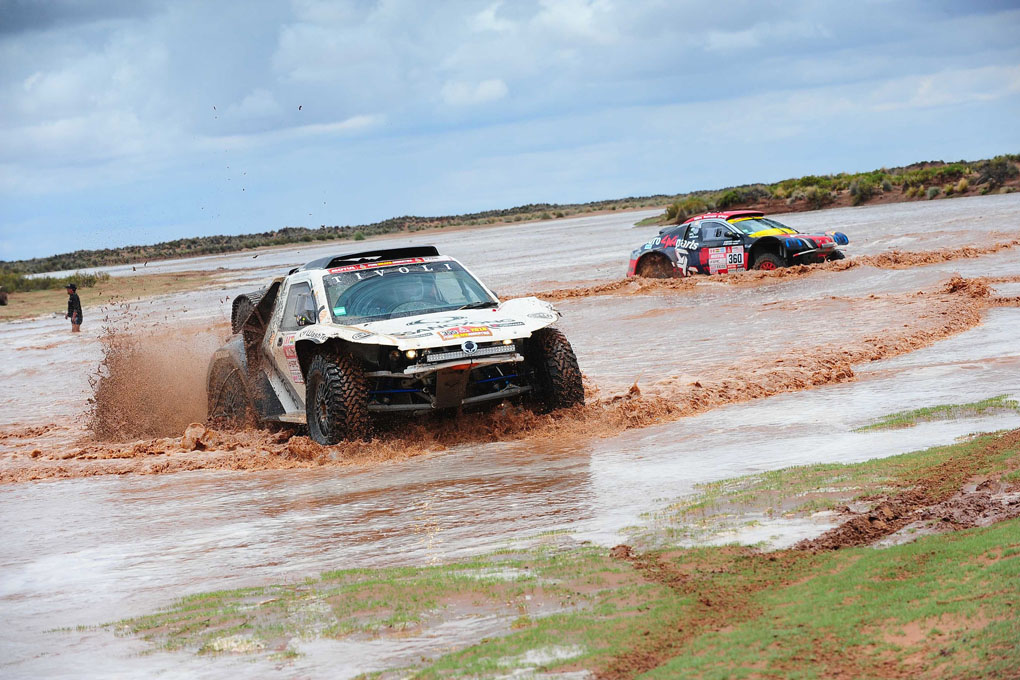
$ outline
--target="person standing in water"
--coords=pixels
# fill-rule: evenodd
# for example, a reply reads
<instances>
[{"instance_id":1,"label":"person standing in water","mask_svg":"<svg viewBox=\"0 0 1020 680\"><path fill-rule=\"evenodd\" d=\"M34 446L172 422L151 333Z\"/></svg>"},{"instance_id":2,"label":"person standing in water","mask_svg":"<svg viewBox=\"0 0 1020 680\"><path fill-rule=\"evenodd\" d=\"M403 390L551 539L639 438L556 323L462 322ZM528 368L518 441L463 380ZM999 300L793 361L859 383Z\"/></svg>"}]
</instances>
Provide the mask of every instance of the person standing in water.
<instances>
[{"instance_id":1,"label":"person standing in water","mask_svg":"<svg viewBox=\"0 0 1020 680\"><path fill-rule=\"evenodd\" d=\"M68 295L68 300L67 313L64 317L71 320L72 332L76 333L80 331L80 327L83 317L81 303L79 297L76 292L77 287L75 283L69 283L66 288Z\"/></svg>"}]
</instances>

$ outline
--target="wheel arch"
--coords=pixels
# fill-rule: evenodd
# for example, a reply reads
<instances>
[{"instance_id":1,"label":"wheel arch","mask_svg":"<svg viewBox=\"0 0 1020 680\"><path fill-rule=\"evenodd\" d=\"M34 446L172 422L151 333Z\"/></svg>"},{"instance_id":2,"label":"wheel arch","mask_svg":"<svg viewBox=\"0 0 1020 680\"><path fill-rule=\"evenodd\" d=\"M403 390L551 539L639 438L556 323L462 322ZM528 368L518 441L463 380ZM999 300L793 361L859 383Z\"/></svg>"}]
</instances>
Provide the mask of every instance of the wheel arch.
<instances>
[{"instance_id":1,"label":"wheel arch","mask_svg":"<svg viewBox=\"0 0 1020 680\"><path fill-rule=\"evenodd\" d=\"M752 244L749 250L750 258L747 265L750 269L754 264L762 253L771 253L776 255L785 261L787 258L786 248L779 239L771 236L767 236L758 239Z\"/></svg>"},{"instance_id":2,"label":"wheel arch","mask_svg":"<svg viewBox=\"0 0 1020 680\"><path fill-rule=\"evenodd\" d=\"M647 266L657 260L664 261L674 276L676 275L675 270L675 262L664 250L649 250L639 256L636 261L634 270L636 275L642 275L641 271L643 266Z\"/></svg>"},{"instance_id":3,"label":"wheel arch","mask_svg":"<svg viewBox=\"0 0 1020 680\"><path fill-rule=\"evenodd\" d=\"M321 342L306 338L300 340L295 343L295 348L302 376L307 376L308 370L315 355L325 350L329 350L333 353L338 354L343 353L345 348L345 342L340 338L329 338Z\"/></svg>"},{"instance_id":4,"label":"wheel arch","mask_svg":"<svg viewBox=\"0 0 1020 680\"><path fill-rule=\"evenodd\" d=\"M246 358L246 365L250 372L257 370L261 360L261 344L265 337L271 315L282 283L281 279L274 282L264 290L236 297L234 310L243 310L244 300L255 303L250 308L250 312L241 320L238 331L243 339L244 351Z\"/></svg>"}]
</instances>

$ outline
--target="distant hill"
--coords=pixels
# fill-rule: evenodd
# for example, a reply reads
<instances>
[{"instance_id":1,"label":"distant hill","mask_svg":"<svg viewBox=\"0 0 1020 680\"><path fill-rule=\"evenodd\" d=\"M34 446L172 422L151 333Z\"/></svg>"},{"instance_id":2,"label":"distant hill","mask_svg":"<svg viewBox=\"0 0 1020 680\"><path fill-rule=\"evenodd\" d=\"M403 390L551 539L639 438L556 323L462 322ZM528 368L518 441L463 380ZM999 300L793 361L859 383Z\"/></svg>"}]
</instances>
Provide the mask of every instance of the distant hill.
<instances>
[{"instance_id":1,"label":"distant hill","mask_svg":"<svg viewBox=\"0 0 1020 680\"><path fill-rule=\"evenodd\" d=\"M254 234L209 236L179 239L160 243L95 250L83 250L52 256L0 263L0 271L23 274L86 269L94 267L242 251L268 246L332 240L362 240L368 236L446 227L488 225L554 219L595 212L667 206L664 215L648 222L667 223L681 221L698 212L749 207L775 212L785 212L818 209L838 205L859 205L871 202L894 202L1015 191L1020 183L1020 153L976 161L928 161L891 169L884 168L870 172L793 178L770 184L754 184L677 194L622 198L578 204L531 204L513 208L442 217L397 217L370 224L353 226L288 227Z\"/></svg>"}]
</instances>

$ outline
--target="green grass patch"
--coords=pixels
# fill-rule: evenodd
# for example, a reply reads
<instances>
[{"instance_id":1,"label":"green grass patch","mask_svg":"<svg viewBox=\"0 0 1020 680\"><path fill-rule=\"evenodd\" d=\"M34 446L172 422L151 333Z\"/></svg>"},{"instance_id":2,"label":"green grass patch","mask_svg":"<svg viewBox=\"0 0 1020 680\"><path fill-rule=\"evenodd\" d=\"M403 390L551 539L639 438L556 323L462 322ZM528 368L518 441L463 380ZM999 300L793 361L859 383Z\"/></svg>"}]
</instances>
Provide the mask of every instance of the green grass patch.
<instances>
[{"instance_id":1,"label":"green grass patch","mask_svg":"<svg viewBox=\"0 0 1020 680\"><path fill-rule=\"evenodd\" d=\"M655 215L643 219L637 222L632 226L637 227L652 226L657 225L664 224L664 215Z\"/></svg>"},{"instance_id":2,"label":"green grass patch","mask_svg":"<svg viewBox=\"0 0 1020 680\"><path fill-rule=\"evenodd\" d=\"M953 459L968 459L998 439L997 434L979 436L967 441L889 457L848 464L833 463L791 467L757 474L698 485L694 494L671 503L664 509L650 516L651 526L634 531L634 540L648 547L667 545L680 541L702 540L746 525L748 514L763 514L768 517L805 515L815 512L840 508L851 501L890 493L913 485L933 468ZM1014 449L1006 449L974 471L976 475L1007 472L1006 462L1019 453ZM946 489L959 488L966 480L949 476L942 482ZM989 404L986 413L1000 404L1009 405L1011 401L995 397L978 404Z\"/></svg>"},{"instance_id":3,"label":"green grass patch","mask_svg":"<svg viewBox=\"0 0 1020 680\"><path fill-rule=\"evenodd\" d=\"M912 427L921 422L948 420L1007 412L1020 412L1020 402L1010 399L1008 395L1003 394L979 401L963 404L951 404L926 407L900 412L885 416L878 422L857 428L853 431L860 432L888 429L898 429Z\"/></svg>"},{"instance_id":4,"label":"green grass patch","mask_svg":"<svg viewBox=\"0 0 1020 680\"><path fill-rule=\"evenodd\" d=\"M301 583L212 592L184 597L162 612L109 624L117 633L138 635L164 649L193 651L200 654L233 653L284 659L295 656L294 642L300 639L366 637L413 634L448 620L495 614L505 617L507 630L529 639L557 632L575 637L585 658L616 653L619 640L598 644L583 633L593 617L603 620L656 617L649 603L662 596L662 587L646 583L625 564L607 557L605 549L545 547L490 555L475 560L439 566L330 571ZM478 668L496 668L487 662L479 662ZM503 655L513 654L511 645Z\"/></svg>"},{"instance_id":5,"label":"green grass patch","mask_svg":"<svg viewBox=\"0 0 1020 680\"><path fill-rule=\"evenodd\" d=\"M1020 600L1020 555L1010 551L1020 551L1020 521L1013 520L985 529L928 537L907 545L880 550L864 548L812 556L812 576L797 584L766 589L752 598L760 614L723 632L709 632L694 639L679 655L641 678L726 678L751 676L802 678L847 677L875 677L881 669L916 673L916 677L1005 677L1020 666L1020 625L1015 612Z\"/></svg>"},{"instance_id":6,"label":"green grass patch","mask_svg":"<svg viewBox=\"0 0 1020 680\"><path fill-rule=\"evenodd\" d=\"M235 654L285 663L297 656L300 640L318 638L398 638L427 634L432 626L451 621L497 616L504 622L497 634L466 636L459 648L406 660L401 676L427 678L510 676L585 669L599 671L633 663L650 678L821 677L872 677L892 673L922 677L1001 677L1020 664L1020 519L985 528L920 538L917 542L883 549L859 548L817 554L795 551L766 552L735 546L677 548L660 535L663 546L634 561L612 558L604 548L570 544L566 536L549 536L539 547L516 547L448 565L331 571L297 583L202 593L182 598L163 611L107 625L119 633L139 635L160 647L202 654ZM704 486L702 495L670 506L669 515L677 522L728 502L734 520L747 520L734 506L765 502L803 512L832 507L830 494L865 495L902 489L931 478L934 470L947 489L959 488L974 473L1016 478L1020 452L1010 433L984 435L965 442L856 464L802 466ZM953 459L981 461L954 471Z\"/></svg>"}]
</instances>

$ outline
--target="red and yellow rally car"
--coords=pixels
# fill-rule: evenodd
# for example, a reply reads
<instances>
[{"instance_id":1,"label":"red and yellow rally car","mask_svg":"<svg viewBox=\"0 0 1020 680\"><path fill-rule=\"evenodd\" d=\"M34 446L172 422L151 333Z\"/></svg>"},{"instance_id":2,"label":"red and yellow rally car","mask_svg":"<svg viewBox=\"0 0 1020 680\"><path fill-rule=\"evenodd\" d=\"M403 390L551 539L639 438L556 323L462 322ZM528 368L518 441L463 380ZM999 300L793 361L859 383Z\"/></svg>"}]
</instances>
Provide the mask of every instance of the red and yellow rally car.
<instances>
[{"instance_id":1,"label":"red and yellow rally car","mask_svg":"<svg viewBox=\"0 0 1020 680\"><path fill-rule=\"evenodd\" d=\"M845 254L836 247L850 243L848 237L839 231L820 234L803 234L775 220L765 217L761 211L742 210L736 211L706 213L692 217L682 224L663 228L657 237L632 252L627 275L661 278L684 276L694 273L712 274L739 271L750 269L769 270L791 265L843 259Z\"/></svg>"}]
</instances>

